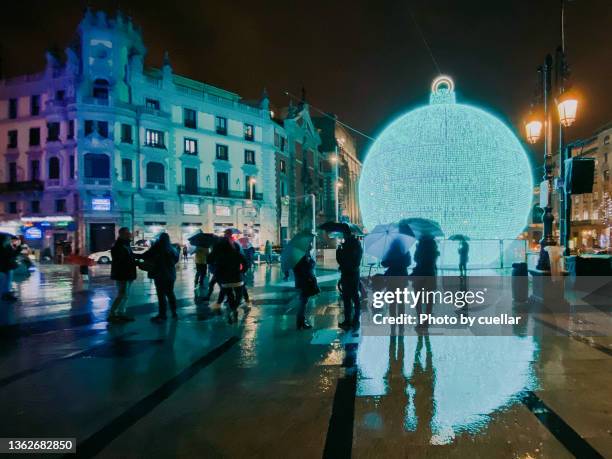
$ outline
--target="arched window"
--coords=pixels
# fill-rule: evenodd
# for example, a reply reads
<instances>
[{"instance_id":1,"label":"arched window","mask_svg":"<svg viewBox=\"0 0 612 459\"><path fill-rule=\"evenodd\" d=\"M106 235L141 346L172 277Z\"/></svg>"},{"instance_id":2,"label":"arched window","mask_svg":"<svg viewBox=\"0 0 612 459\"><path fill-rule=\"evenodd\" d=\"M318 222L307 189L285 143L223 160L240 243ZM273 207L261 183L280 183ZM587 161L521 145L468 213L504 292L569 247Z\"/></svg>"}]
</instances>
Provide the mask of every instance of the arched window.
<instances>
[{"instance_id":1,"label":"arched window","mask_svg":"<svg viewBox=\"0 0 612 459\"><path fill-rule=\"evenodd\" d=\"M146 167L146 177L147 183L160 184L165 184L165 169L163 164L158 162L149 162Z\"/></svg>"},{"instance_id":2,"label":"arched window","mask_svg":"<svg viewBox=\"0 0 612 459\"><path fill-rule=\"evenodd\" d=\"M97 99L108 100L109 90L109 85L107 80L103 79L95 79L93 86L93 97Z\"/></svg>"},{"instance_id":3,"label":"arched window","mask_svg":"<svg viewBox=\"0 0 612 459\"><path fill-rule=\"evenodd\" d=\"M108 155L102 154L98 154L88 153L84 155L84 174L86 178L103 178L107 179L110 178L110 160Z\"/></svg>"},{"instance_id":4,"label":"arched window","mask_svg":"<svg viewBox=\"0 0 612 459\"><path fill-rule=\"evenodd\" d=\"M48 166L48 178L51 179L60 179L60 162L58 157L52 157L49 159Z\"/></svg>"}]
</instances>

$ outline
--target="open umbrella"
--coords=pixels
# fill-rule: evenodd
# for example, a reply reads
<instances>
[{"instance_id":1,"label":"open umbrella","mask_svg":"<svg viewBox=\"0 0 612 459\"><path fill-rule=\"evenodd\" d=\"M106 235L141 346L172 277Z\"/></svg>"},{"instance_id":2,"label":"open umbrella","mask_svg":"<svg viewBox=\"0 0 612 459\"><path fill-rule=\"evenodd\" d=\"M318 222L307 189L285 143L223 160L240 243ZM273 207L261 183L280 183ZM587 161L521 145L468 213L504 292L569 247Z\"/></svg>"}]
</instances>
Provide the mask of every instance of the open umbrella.
<instances>
[{"instance_id":1,"label":"open umbrella","mask_svg":"<svg viewBox=\"0 0 612 459\"><path fill-rule=\"evenodd\" d=\"M281 270L284 272L294 268L301 258L309 252L312 246L314 235L309 232L301 232L294 236L289 242L283 250L281 254Z\"/></svg>"},{"instance_id":2,"label":"open umbrella","mask_svg":"<svg viewBox=\"0 0 612 459\"><path fill-rule=\"evenodd\" d=\"M215 244L219 239L219 237L211 233L204 233L200 231L189 237L188 238L189 243L193 246L200 247L209 248Z\"/></svg>"},{"instance_id":3,"label":"open umbrella","mask_svg":"<svg viewBox=\"0 0 612 459\"><path fill-rule=\"evenodd\" d=\"M226 228L224 231L224 232L230 230L232 235L236 235L241 234L243 233L238 229L233 227L229 228Z\"/></svg>"},{"instance_id":4,"label":"open umbrella","mask_svg":"<svg viewBox=\"0 0 612 459\"><path fill-rule=\"evenodd\" d=\"M405 254L416 241L414 236L405 233L400 230L400 226L396 223L382 225L378 225L368 234L364 237L364 249L365 253L379 259L384 259L391 246L402 249Z\"/></svg>"},{"instance_id":5,"label":"open umbrella","mask_svg":"<svg viewBox=\"0 0 612 459\"><path fill-rule=\"evenodd\" d=\"M340 222L332 221L328 221L319 226L318 229L325 231L329 233L338 233L343 234L349 232L362 237L363 233L362 230L356 225L352 223Z\"/></svg>"},{"instance_id":6,"label":"open umbrella","mask_svg":"<svg viewBox=\"0 0 612 459\"><path fill-rule=\"evenodd\" d=\"M443 231L438 223L432 220L427 219L423 218L408 218L400 221L400 227L409 227L412 231L415 237L419 239L425 236L440 237L444 237Z\"/></svg>"},{"instance_id":7,"label":"open umbrella","mask_svg":"<svg viewBox=\"0 0 612 459\"><path fill-rule=\"evenodd\" d=\"M451 236L450 235L449 240L456 241L466 241L471 239L467 236L462 234L455 234Z\"/></svg>"}]
</instances>

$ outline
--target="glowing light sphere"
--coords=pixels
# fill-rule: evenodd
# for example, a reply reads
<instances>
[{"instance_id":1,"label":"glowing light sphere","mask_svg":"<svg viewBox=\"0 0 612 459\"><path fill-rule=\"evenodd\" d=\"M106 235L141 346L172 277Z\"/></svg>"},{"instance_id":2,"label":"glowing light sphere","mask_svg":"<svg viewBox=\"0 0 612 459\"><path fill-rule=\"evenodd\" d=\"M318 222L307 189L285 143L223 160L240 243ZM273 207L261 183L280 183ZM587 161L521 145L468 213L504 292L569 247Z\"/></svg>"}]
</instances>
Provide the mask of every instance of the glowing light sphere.
<instances>
[{"instance_id":1,"label":"glowing light sphere","mask_svg":"<svg viewBox=\"0 0 612 459\"><path fill-rule=\"evenodd\" d=\"M359 200L364 224L370 230L378 224L385 224L409 217L422 217L438 221L447 236L463 234L473 239L515 239L524 228L531 208L533 184L530 162L516 135L498 118L476 107L456 103L453 82L448 76L441 76L434 81L429 105L412 110L395 120L380 134L371 147L364 162L359 184Z\"/></svg>"}]
</instances>

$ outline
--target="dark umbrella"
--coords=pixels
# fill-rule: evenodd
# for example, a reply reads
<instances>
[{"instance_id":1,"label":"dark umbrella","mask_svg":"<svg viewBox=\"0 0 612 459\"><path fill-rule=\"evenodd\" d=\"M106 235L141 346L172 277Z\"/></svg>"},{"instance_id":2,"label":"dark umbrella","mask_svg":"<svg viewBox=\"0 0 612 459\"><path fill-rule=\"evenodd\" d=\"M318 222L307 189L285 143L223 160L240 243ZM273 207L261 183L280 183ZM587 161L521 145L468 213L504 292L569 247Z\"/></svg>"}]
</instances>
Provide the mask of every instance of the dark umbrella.
<instances>
[{"instance_id":1,"label":"dark umbrella","mask_svg":"<svg viewBox=\"0 0 612 459\"><path fill-rule=\"evenodd\" d=\"M311 246L314 236L312 233L304 231L295 235L283 250L281 254L281 270L284 272L294 268L301 258L309 252L312 246Z\"/></svg>"},{"instance_id":2,"label":"dark umbrella","mask_svg":"<svg viewBox=\"0 0 612 459\"><path fill-rule=\"evenodd\" d=\"M344 234L348 233L352 233L361 237L363 234L362 230L356 225L352 223L339 222L333 221L328 221L319 226L318 228L329 233L340 233Z\"/></svg>"},{"instance_id":3,"label":"dark umbrella","mask_svg":"<svg viewBox=\"0 0 612 459\"><path fill-rule=\"evenodd\" d=\"M188 238L189 243L193 246L200 247L209 248L215 244L219 240L218 236L210 233L206 233L198 232Z\"/></svg>"},{"instance_id":4,"label":"dark umbrella","mask_svg":"<svg viewBox=\"0 0 612 459\"><path fill-rule=\"evenodd\" d=\"M449 240L456 241L466 241L471 239L467 236L462 234L455 234L451 236L450 235Z\"/></svg>"},{"instance_id":5,"label":"dark umbrella","mask_svg":"<svg viewBox=\"0 0 612 459\"><path fill-rule=\"evenodd\" d=\"M443 231L438 223L432 220L427 219L423 218L408 218L400 221L400 228L410 228L417 239L420 239L425 236L438 237L444 237Z\"/></svg>"}]
</instances>

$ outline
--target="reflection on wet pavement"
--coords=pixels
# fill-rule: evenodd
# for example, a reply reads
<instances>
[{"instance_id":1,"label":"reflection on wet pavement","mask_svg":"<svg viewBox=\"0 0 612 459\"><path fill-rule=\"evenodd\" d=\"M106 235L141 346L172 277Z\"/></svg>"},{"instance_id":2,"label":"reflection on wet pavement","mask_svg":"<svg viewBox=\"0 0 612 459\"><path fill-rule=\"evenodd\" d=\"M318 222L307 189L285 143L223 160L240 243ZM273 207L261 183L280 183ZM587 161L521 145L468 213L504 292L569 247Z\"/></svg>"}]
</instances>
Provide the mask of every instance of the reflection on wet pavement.
<instances>
[{"instance_id":1,"label":"reflection on wet pavement","mask_svg":"<svg viewBox=\"0 0 612 459\"><path fill-rule=\"evenodd\" d=\"M114 291L107 266L94 266L90 280L84 282L71 266L46 266L18 282L19 303L2 306L3 339L0 343L0 401L5 415L0 422L0 436L76 436L81 456L124 457L129 450L139 457L488 457L603 457L612 455L612 402L609 396L612 368L610 337L586 338L566 333L559 336L363 336L338 330L339 307L334 272L320 272L323 290L310 309L314 332L295 332L295 292L277 268L259 267L248 281L253 304L241 312L238 325L231 325L208 303L194 299L192 265L180 268L176 288L182 320L157 326L149 324L148 317L155 309L154 285L142 276L136 281L128 307L138 320L129 324L110 326L104 321ZM564 322L534 316L528 327L569 326Z\"/></svg>"}]
</instances>

